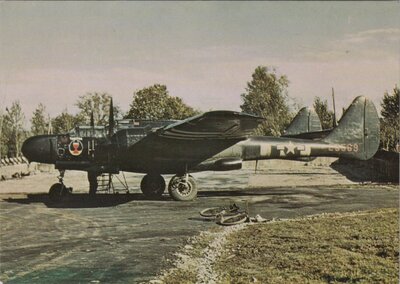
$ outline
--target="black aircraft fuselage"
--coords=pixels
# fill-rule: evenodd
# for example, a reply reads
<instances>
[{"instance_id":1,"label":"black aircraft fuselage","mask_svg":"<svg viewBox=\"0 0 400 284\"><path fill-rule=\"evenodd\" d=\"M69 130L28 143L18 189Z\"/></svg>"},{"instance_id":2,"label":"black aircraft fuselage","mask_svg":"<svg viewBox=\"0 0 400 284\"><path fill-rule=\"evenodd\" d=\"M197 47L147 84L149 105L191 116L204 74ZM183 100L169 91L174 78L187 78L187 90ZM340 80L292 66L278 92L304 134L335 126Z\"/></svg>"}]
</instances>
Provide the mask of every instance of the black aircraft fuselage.
<instances>
[{"instance_id":1,"label":"black aircraft fuselage","mask_svg":"<svg viewBox=\"0 0 400 284\"><path fill-rule=\"evenodd\" d=\"M72 133L60 135L45 135L28 138L23 144L22 151L30 161L53 164L60 170L80 170L88 172L92 188L96 186L94 177L102 173L114 174L123 171L143 173L147 174L142 181L141 188L146 196L155 197L161 195L165 189L165 182L160 174L177 174L171 180L168 188L172 197L177 200L191 200L196 196L197 186L189 173L201 171L222 171L240 169L243 161L270 159L297 159L322 156L351 158L364 160L373 157L379 144L379 118L372 102L363 97L357 97L343 117L339 126L327 133L320 132L317 136L323 138L318 140L283 137L248 136L262 122L262 118L246 114L227 111L213 111L181 121L148 122L144 123L137 121L128 127L116 131L111 135L106 135L106 131L92 127L82 131L78 128Z\"/></svg>"}]
</instances>

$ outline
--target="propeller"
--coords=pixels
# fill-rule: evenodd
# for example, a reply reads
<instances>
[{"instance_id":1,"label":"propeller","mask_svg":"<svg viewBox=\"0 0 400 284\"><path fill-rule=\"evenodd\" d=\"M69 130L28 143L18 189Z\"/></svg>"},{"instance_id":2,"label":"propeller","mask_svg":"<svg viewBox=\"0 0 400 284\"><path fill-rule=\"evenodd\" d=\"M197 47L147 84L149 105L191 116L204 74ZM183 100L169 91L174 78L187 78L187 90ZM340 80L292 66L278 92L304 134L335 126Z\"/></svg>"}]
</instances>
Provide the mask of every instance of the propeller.
<instances>
[{"instance_id":1,"label":"propeller","mask_svg":"<svg viewBox=\"0 0 400 284\"><path fill-rule=\"evenodd\" d=\"M93 109L90 116L90 121L91 133L92 131L91 135L94 136L95 132L94 118Z\"/></svg>"},{"instance_id":2,"label":"propeller","mask_svg":"<svg viewBox=\"0 0 400 284\"><path fill-rule=\"evenodd\" d=\"M114 123L115 125L114 118L113 102L112 98L110 98L110 102L109 117L109 132L108 134L109 138L113 135L114 129Z\"/></svg>"},{"instance_id":3,"label":"propeller","mask_svg":"<svg viewBox=\"0 0 400 284\"><path fill-rule=\"evenodd\" d=\"M93 111L92 109L90 116L90 121L91 133L91 137L89 153L93 159L94 156L95 142L95 132L94 115Z\"/></svg>"},{"instance_id":4,"label":"propeller","mask_svg":"<svg viewBox=\"0 0 400 284\"><path fill-rule=\"evenodd\" d=\"M114 116L113 101L111 96L110 101L109 118L109 131L108 136L110 139L113 134L114 130L114 124L115 124L114 120ZM112 180L112 175L110 172L108 175L108 184L109 188L113 187ZM110 155L109 158L110 160Z\"/></svg>"},{"instance_id":5,"label":"propeller","mask_svg":"<svg viewBox=\"0 0 400 284\"><path fill-rule=\"evenodd\" d=\"M336 113L335 102L334 92L334 88L332 86L332 92L333 108L333 128L337 127Z\"/></svg>"}]
</instances>

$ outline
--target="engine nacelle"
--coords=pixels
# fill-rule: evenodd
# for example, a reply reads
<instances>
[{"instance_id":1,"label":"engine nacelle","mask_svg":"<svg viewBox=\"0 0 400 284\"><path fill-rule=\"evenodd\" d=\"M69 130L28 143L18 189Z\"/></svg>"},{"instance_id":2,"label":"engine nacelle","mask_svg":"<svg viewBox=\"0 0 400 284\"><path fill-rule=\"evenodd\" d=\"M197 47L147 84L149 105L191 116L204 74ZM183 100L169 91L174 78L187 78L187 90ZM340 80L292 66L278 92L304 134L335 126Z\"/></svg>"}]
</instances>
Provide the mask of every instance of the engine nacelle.
<instances>
[{"instance_id":1,"label":"engine nacelle","mask_svg":"<svg viewBox=\"0 0 400 284\"><path fill-rule=\"evenodd\" d=\"M225 159L220 159L214 162L213 169L215 171L223 171L238 170L242 168L242 159L234 158L223 158Z\"/></svg>"}]
</instances>

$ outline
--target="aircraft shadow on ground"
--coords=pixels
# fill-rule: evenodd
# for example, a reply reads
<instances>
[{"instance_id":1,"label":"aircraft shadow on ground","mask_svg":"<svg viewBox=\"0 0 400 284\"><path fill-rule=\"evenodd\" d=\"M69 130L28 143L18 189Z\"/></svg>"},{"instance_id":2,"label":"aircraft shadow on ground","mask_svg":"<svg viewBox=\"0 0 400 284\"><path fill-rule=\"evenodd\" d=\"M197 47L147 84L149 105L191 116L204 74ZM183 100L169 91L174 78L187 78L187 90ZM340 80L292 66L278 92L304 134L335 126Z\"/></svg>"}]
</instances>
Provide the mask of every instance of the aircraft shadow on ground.
<instances>
[{"instance_id":1,"label":"aircraft shadow on ground","mask_svg":"<svg viewBox=\"0 0 400 284\"><path fill-rule=\"evenodd\" d=\"M203 191L199 191L198 193L198 197L237 197L244 196L242 197L249 196L257 196L280 195L295 195L300 193L300 191L297 191L289 190L286 188L256 188L258 189L240 190L231 190Z\"/></svg>"},{"instance_id":2,"label":"aircraft shadow on ground","mask_svg":"<svg viewBox=\"0 0 400 284\"><path fill-rule=\"evenodd\" d=\"M366 182L391 183L399 183L399 162L400 154L395 152L390 152L379 150L372 159L364 161L360 161L341 158L330 165L330 167L338 172L343 175L350 180L354 182L358 182L362 183Z\"/></svg>"},{"instance_id":3,"label":"aircraft shadow on ground","mask_svg":"<svg viewBox=\"0 0 400 284\"><path fill-rule=\"evenodd\" d=\"M137 193L131 194L98 194L95 196L90 196L87 194L79 194L75 193L70 195L63 200L58 202L55 202L49 199L48 194L28 194L26 198L8 198L3 200L6 202L24 204L42 203L50 208L88 208L107 207L111 207L126 203L133 201L144 200L155 201L145 197L141 194ZM165 199L162 197L161 201Z\"/></svg>"},{"instance_id":4,"label":"aircraft shadow on ground","mask_svg":"<svg viewBox=\"0 0 400 284\"><path fill-rule=\"evenodd\" d=\"M111 207L127 203L132 201L157 202L176 202L169 195L165 194L160 198L154 199L149 198L140 193L120 194L98 194L95 196L89 196L88 194L80 193L75 193L70 195L63 200L58 202L51 201L48 196L48 194L43 193L39 194L28 194L26 198L6 198L2 200L6 202L30 205L29 204L41 203L50 208L88 208ZM295 191L282 188L277 189L275 188L272 192L265 189L240 190L198 191L198 198L217 197L243 197L277 195L294 195L299 194L302 192L297 190Z\"/></svg>"}]
</instances>

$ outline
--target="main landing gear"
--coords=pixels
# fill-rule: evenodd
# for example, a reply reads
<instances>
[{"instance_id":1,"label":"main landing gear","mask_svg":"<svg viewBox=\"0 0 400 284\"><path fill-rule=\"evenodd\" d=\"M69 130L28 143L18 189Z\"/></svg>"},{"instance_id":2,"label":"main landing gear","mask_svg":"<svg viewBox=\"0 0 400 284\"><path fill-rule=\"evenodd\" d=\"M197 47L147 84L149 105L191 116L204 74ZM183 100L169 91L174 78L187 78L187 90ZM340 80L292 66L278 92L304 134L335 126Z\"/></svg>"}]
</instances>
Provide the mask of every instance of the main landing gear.
<instances>
[{"instance_id":1,"label":"main landing gear","mask_svg":"<svg viewBox=\"0 0 400 284\"><path fill-rule=\"evenodd\" d=\"M71 193L72 193L72 187L66 187L63 182L64 174L65 174L65 170L60 170L60 175L58 176L59 182L52 185L49 190L49 196L50 200L55 202L59 202L63 200Z\"/></svg>"},{"instance_id":2,"label":"main landing gear","mask_svg":"<svg viewBox=\"0 0 400 284\"><path fill-rule=\"evenodd\" d=\"M88 172L87 177L88 177L89 185L89 194L90 196L94 196L96 194L98 186L98 179L97 181L98 174L94 172Z\"/></svg>"},{"instance_id":3,"label":"main landing gear","mask_svg":"<svg viewBox=\"0 0 400 284\"><path fill-rule=\"evenodd\" d=\"M169 193L174 200L181 201L189 201L195 199L197 195L197 185L195 180L191 175L187 174L183 175L176 175L171 179L169 183L168 188Z\"/></svg>"},{"instance_id":4,"label":"main landing gear","mask_svg":"<svg viewBox=\"0 0 400 284\"><path fill-rule=\"evenodd\" d=\"M195 180L190 174L184 174L182 175L176 175L172 177L168 185L168 192L173 199L179 201L190 201L197 197L197 185ZM140 184L141 190L146 197L153 199L160 198L165 191L166 185L164 178L159 174L150 173L144 176ZM49 191L49 197L51 201L58 202L63 201L68 195L72 193L72 187L66 187L63 181L65 170L60 170L60 175L58 176L59 182L52 185ZM88 178L90 186L89 191L89 195L93 196L96 194L99 185L98 180L98 173L94 172L88 172ZM111 179L109 181L108 187L112 186ZM129 193L127 185L126 184L127 193Z\"/></svg>"},{"instance_id":5,"label":"main landing gear","mask_svg":"<svg viewBox=\"0 0 400 284\"><path fill-rule=\"evenodd\" d=\"M197 195L197 185L195 179L190 175L187 174L183 175L176 175L172 177L168 185L168 191L171 196L174 200L181 201L189 201L194 199ZM141 184L141 190L146 197L151 198L159 198L164 192L166 188L166 184L164 179L161 175L157 174L148 174L143 177Z\"/></svg>"},{"instance_id":6,"label":"main landing gear","mask_svg":"<svg viewBox=\"0 0 400 284\"><path fill-rule=\"evenodd\" d=\"M140 185L141 190L146 197L151 198L160 198L164 191L165 191L166 185L164 178L161 175L157 174L148 174L143 177L143 178Z\"/></svg>"}]
</instances>

